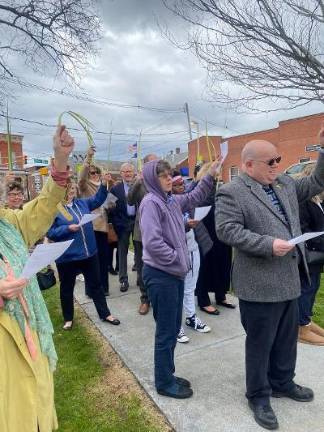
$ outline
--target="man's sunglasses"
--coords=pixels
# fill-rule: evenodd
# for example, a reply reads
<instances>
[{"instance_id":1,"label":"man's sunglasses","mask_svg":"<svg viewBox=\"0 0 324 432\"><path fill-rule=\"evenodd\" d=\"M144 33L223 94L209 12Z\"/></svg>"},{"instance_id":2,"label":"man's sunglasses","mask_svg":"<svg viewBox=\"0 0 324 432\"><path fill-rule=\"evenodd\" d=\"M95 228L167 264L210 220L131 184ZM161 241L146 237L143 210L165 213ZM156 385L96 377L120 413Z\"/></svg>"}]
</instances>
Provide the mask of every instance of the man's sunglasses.
<instances>
[{"instance_id":1,"label":"man's sunglasses","mask_svg":"<svg viewBox=\"0 0 324 432\"><path fill-rule=\"evenodd\" d=\"M90 171L90 175L95 175L100 174L96 171Z\"/></svg>"},{"instance_id":2,"label":"man's sunglasses","mask_svg":"<svg viewBox=\"0 0 324 432\"><path fill-rule=\"evenodd\" d=\"M267 161L257 160L255 160L255 161L264 163L269 166L273 166L275 163L278 164L280 163L282 158L281 157L281 156L276 157L278 158L273 158Z\"/></svg>"}]
</instances>

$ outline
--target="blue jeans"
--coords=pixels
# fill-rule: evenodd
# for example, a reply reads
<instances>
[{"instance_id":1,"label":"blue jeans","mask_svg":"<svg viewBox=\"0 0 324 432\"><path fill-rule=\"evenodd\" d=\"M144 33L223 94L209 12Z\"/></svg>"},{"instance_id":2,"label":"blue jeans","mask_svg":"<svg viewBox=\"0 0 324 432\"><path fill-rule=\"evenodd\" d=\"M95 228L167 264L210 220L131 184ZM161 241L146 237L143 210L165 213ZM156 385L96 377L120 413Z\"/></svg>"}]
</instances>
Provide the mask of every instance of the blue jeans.
<instances>
[{"instance_id":1,"label":"blue jeans","mask_svg":"<svg viewBox=\"0 0 324 432\"><path fill-rule=\"evenodd\" d=\"M174 352L177 341L177 336L181 328L184 287L184 281L172 275L165 272L144 264L143 269L143 280L148 292L149 297L153 310L153 314L156 324L155 340L154 359L155 385L158 390L162 390L175 382L174 376L175 369L174 360Z\"/></svg>"},{"instance_id":2,"label":"blue jeans","mask_svg":"<svg viewBox=\"0 0 324 432\"><path fill-rule=\"evenodd\" d=\"M306 275L302 272L300 273L301 285L301 295L299 298L299 325L302 326L309 324L311 320L312 312L317 292L320 286L321 273L319 272L310 273L311 284L310 285Z\"/></svg>"}]
</instances>

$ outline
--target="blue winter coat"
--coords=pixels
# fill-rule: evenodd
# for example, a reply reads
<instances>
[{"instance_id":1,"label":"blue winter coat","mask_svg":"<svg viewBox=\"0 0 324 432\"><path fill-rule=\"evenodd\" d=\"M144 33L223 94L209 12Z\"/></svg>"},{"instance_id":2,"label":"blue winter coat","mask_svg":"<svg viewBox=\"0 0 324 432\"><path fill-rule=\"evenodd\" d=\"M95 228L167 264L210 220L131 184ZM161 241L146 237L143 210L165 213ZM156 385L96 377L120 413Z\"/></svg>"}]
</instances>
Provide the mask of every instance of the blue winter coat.
<instances>
[{"instance_id":1,"label":"blue winter coat","mask_svg":"<svg viewBox=\"0 0 324 432\"><path fill-rule=\"evenodd\" d=\"M56 217L52 226L46 236L51 240L55 242L65 241L74 239L74 241L64 254L55 261L59 263L86 259L94 255L97 251L96 241L92 222L86 224L80 227L78 231L74 232L69 230L69 225L79 223L82 216L90 213L104 203L107 197L108 192L106 186L101 185L96 194L88 198L74 199L71 207L66 205L65 208L73 218L71 221L67 220L61 212Z\"/></svg>"}]
</instances>

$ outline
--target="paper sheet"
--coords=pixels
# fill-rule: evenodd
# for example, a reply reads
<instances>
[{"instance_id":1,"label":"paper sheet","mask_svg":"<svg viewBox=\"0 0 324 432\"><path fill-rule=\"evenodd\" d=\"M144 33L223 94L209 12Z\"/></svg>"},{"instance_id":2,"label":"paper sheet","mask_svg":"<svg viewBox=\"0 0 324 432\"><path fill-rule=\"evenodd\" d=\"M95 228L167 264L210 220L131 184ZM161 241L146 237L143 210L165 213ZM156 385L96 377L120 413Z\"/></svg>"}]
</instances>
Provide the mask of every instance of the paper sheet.
<instances>
[{"instance_id":1,"label":"paper sheet","mask_svg":"<svg viewBox=\"0 0 324 432\"><path fill-rule=\"evenodd\" d=\"M38 272L53 262L63 254L68 248L74 240L69 240L69 241L53 243L37 245L32 253L29 257L19 278L24 278L29 279L33 276Z\"/></svg>"},{"instance_id":2,"label":"paper sheet","mask_svg":"<svg viewBox=\"0 0 324 432\"><path fill-rule=\"evenodd\" d=\"M314 232L306 233L302 235L289 240L288 242L292 245L296 245L305 241L315 238L324 234L324 230L323 232Z\"/></svg>"},{"instance_id":3,"label":"paper sheet","mask_svg":"<svg viewBox=\"0 0 324 432\"><path fill-rule=\"evenodd\" d=\"M84 214L81 219L78 225L81 226L93 221L99 217L101 215L98 213L94 214Z\"/></svg>"},{"instance_id":4,"label":"paper sheet","mask_svg":"<svg viewBox=\"0 0 324 432\"><path fill-rule=\"evenodd\" d=\"M220 143L221 156L221 160L223 163L226 158L228 154L228 143L227 141Z\"/></svg>"},{"instance_id":5,"label":"paper sheet","mask_svg":"<svg viewBox=\"0 0 324 432\"><path fill-rule=\"evenodd\" d=\"M211 206L208 206L204 207L199 207L195 209L194 220L201 221L209 212L211 208Z\"/></svg>"}]
</instances>

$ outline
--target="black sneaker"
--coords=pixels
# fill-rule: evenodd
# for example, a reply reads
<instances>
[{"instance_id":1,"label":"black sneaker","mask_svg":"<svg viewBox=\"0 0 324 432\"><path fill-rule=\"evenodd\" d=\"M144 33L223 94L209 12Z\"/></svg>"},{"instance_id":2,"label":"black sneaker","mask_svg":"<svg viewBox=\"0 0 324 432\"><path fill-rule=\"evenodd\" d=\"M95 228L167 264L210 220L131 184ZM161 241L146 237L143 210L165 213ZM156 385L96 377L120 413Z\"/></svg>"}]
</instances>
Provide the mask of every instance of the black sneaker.
<instances>
[{"instance_id":1,"label":"black sneaker","mask_svg":"<svg viewBox=\"0 0 324 432\"><path fill-rule=\"evenodd\" d=\"M189 387L190 389L191 385L190 381L184 378L174 376L175 380L176 383L180 385L185 387Z\"/></svg>"},{"instance_id":2,"label":"black sneaker","mask_svg":"<svg viewBox=\"0 0 324 432\"><path fill-rule=\"evenodd\" d=\"M157 393L161 395L177 399L185 399L190 397L194 394L193 393L192 389L189 387L180 385L176 383L175 383L170 386L164 389L157 390Z\"/></svg>"},{"instance_id":3,"label":"black sneaker","mask_svg":"<svg viewBox=\"0 0 324 432\"><path fill-rule=\"evenodd\" d=\"M270 405L263 405L255 404L249 400L248 404L250 408L253 412L254 414L254 418L257 423L264 428L270 430L274 430L279 428L279 425L275 414Z\"/></svg>"},{"instance_id":4,"label":"black sneaker","mask_svg":"<svg viewBox=\"0 0 324 432\"><path fill-rule=\"evenodd\" d=\"M314 398L314 392L309 388L300 386L300 385L295 384L295 386L290 390L286 392L274 391L272 391L272 396L276 398L286 397L299 402L309 402L313 400Z\"/></svg>"},{"instance_id":5,"label":"black sneaker","mask_svg":"<svg viewBox=\"0 0 324 432\"><path fill-rule=\"evenodd\" d=\"M120 290L121 292L125 292L128 291L129 285L128 281L124 281L122 282L121 282L120 286Z\"/></svg>"}]
</instances>

